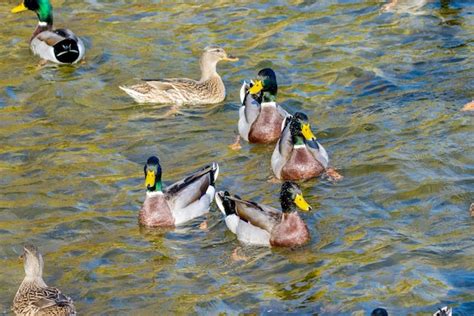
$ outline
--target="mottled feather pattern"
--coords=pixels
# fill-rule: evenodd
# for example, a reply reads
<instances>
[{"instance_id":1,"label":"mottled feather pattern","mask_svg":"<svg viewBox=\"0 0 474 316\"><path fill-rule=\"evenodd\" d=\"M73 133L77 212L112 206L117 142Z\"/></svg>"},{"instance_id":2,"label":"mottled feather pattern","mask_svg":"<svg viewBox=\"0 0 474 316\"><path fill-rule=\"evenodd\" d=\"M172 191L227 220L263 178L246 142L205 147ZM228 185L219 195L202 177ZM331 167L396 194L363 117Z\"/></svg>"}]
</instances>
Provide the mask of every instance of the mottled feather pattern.
<instances>
[{"instance_id":1,"label":"mottled feather pattern","mask_svg":"<svg viewBox=\"0 0 474 316\"><path fill-rule=\"evenodd\" d=\"M60 316L77 315L71 298L61 293L59 289L52 287L44 287L38 286L35 282L24 280L19 289L14 299L12 310L17 315L33 316L34 315L43 315Z\"/></svg>"},{"instance_id":2,"label":"mottled feather pattern","mask_svg":"<svg viewBox=\"0 0 474 316\"><path fill-rule=\"evenodd\" d=\"M225 88L221 78L218 74L203 82L187 79L171 79L155 81L150 80L145 82L128 87L119 87L123 90L130 94L137 102L146 103L165 103L188 104L212 104L222 102L225 98Z\"/></svg>"}]
</instances>

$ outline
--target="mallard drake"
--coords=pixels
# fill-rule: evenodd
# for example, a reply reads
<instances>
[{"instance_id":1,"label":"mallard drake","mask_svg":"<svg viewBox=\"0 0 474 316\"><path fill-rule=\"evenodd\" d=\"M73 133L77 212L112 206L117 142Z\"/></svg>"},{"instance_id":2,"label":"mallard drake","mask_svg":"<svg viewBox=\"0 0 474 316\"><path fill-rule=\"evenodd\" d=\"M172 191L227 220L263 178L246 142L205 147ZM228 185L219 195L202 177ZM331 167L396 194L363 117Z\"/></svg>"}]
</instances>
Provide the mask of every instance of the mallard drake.
<instances>
[{"instance_id":1,"label":"mallard drake","mask_svg":"<svg viewBox=\"0 0 474 316\"><path fill-rule=\"evenodd\" d=\"M378 308L374 309L371 313L371 316L388 316L388 313L386 309L382 308Z\"/></svg>"},{"instance_id":2,"label":"mallard drake","mask_svg":"<svg viewBox=\"0 0 474 316\"><path fill-rule=\"evenodd\" d=\"M432 315L434 316L452 316L452 308L446 306L442 308L437 309L439 310Z\"/></svg>"},{"instance_id":3,"label":"mallard drake","mask_svg":"<svg viewBox=\"0 0 474 316\"><path fill-rule=\"evenodd\" d=\"M46 316L51 315L76 315L75 307L71 298L61 293L59 289L47 286L42 277L44 263L42 256L37 247L30 245L25 245L22 257L24 264L25 276L14 298L13 302L12 311L17 315L42 315Z\"/></svg>"},{"instance_id":4,"label":"mallard drake","mask_svg":"<svg viewBox=\"0 0 474 316\"><path fill-rule=\"evenodd\" d=\"M216 204L224 215L226 224L230 231L236 235L239 241L249 244L265 246L291 247L303 245L311 238L307 227L296 210L298 208L304 211L308 211L312 208L304 199L301 190L297 184L290 182L283 182L280 194L281 211L272 207L241 199L238 195L232 195L226 191L221 191L216 194Z\"/></svg>"},{"instance_id":5,"label":"mallard drake","mask_svg":"<svg viewBox=\"0 0 474 316\"><path fill-rule=\"evenodd\" d=\"M264 144L276 142L279 138L281 133L284 120L290 115L283 108L276 103L276 98L278 87L275 73L271 68L266 68L259 71L256 80L252 81L250 85L244 82L241 89L241 99L242 105L239 110L239 115L238 128L240 136L245 140L251 143L260 143Z\"/></svg>"},{"instance_id":6,"label":"mallard drake","mask_svg":"<svg viewBox=\"0 0 474 316\"><path fill-rule=\"evenodd\" d=\"M214 197L215 191L215 181L218 177L219 167L215 162L192 173L184 179L173 184L165 189L163 189L161 179L162 171L158 157L153 156L148 159L144 168L145 178L145 184L147 189L145 201L139 213L139 224L150 227L173 227L184 223L208 212Z\"/></svg>"},{"instance_id":7,"label":"mallard drake","mask_svg":"<svg viewBox=\"0 0 474 316\"><path fill-rule=\"evenodd\" d=\"M33 53L41 58L45 61L51 61L60 64L73 64L78 62L84 57L85 49L83 42L70 29L57 29L53 30L53 21L52 6L49 0L25 0L19 5L11 10L12 14L28 10L36 12L39 22L30 40L30 47Z\"/></svg>"},{"instance_id":8,"label":"mallard drake","mask_svg":"<svg viewBox=\"0 0 474 316\"><path fill-rule=\"evenodd\" d=\"M306 180L317 176L324 172L328 166L329 159L326 151L322 145L318 142L311 130L311 126L308 122L308 118L304 113L298 112L288 119L272 155L271 162L272 169L275 175L278 179L289 180Z\"/></svg>"},{"instance_id":9,"label":"mallard drake","mask_svg":"<svg viewBox=\"0 0 474 316\"><path fill-rule=\"evenodd\" d=\"M196 105L201 104L213 104L222 102L225 98L226 93L224 84L216 69L217 63L221 61L237 61L238 58L227 54L223 48L215 46L211 46L205 48L200 61L201 75L201 79L198 81L191 79L184 78L162 79L144 79L142 83L130 86L120 86L120 88L132 97L137 103L159 103L185 105L192 104Z\"/></svg>"}]
</instances>

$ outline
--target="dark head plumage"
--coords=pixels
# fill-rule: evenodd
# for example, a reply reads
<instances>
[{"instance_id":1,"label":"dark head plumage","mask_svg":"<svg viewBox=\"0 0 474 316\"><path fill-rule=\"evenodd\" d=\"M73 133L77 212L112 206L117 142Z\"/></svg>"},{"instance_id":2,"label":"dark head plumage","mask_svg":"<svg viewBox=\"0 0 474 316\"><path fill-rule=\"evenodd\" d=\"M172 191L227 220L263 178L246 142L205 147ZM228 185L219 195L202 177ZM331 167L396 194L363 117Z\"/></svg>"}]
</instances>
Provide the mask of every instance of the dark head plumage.
<instances>
[{"instance_id":1,"label":"dark head plumage","mask_svg":"<svg viewBox=\"0 0 474 316\"><path fill-rule=\"evenodd\" d=\"M161 176L162 172L160 163L159 158L155 156L150 156L152 157L149 157L144 167L144 173L146 181L145 184L146 185L148 190L151 191L155 191L157 183L161 184ZM161 190L161 186L159 189Z\"/></svg>"},{"instance_id":2,"label":"dark head plumage","mask_svg":"<svg viewBox=\"0 0 474 316\"><path fill-rule=\"evenodd\" d=\"M280 193L280 199L281 207L283 212L290 212L294 211L299 208L305 211L308 211L312 209L310 205L304 200L302 192L298 184L289 181L285 181L282 185Z\"/></svg>"},{"instance_id":3,"label":"dark head plumage","mask_svg":"<svg viewBox=\"0 0 474 316\"><path fill-rule=\"evenodd\" d=\"M372 311L371 316L388 316L388 312L383 308L377 308Z\"/></svg>"}]
</instances>

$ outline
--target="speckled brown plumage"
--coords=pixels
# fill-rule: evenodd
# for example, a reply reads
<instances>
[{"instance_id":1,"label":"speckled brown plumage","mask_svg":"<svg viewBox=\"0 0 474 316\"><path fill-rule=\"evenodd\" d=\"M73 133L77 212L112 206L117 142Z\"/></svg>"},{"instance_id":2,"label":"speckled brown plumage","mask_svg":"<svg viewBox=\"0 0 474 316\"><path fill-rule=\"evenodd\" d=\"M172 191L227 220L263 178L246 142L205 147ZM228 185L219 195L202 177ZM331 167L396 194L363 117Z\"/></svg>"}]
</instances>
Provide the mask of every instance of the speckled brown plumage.
<instances>
[{"instance_id":1,"label":"speckled brown plumage","mask_svg":"<svg viewBox=\"0 0 474 316\"><path fill-rule=\"evenodd\" d=\"M61 293L59 289L47 286L42 277L43 265L43 259L37 248L31 245L25 245L23 257L25 261L24 266L26 275L17 292L13 301L12 310L16 315L29 316L63 316L76 315L75 307L71 298Z\"/></svg>"},{"instance_id":2,"label":"speckled brown plumage","mask_svg":"<svg viewBox=\"0 0 474 316\"><path fill-rule=\"evenodd\" d=\"M237 58L230 56L220 47L209 47L205 49L200 61L201 75L201 80L196 80L184 78L167 79L145 80L141 83L130 86L121 86L120 88L134 98L137 103L152 103L175 104L181 105L190 104L213 104L222 102L225 98L226 92L224 84L216 69L217 63L222 60L233 61L238 60Z\"/></svg>"}]
</instances>

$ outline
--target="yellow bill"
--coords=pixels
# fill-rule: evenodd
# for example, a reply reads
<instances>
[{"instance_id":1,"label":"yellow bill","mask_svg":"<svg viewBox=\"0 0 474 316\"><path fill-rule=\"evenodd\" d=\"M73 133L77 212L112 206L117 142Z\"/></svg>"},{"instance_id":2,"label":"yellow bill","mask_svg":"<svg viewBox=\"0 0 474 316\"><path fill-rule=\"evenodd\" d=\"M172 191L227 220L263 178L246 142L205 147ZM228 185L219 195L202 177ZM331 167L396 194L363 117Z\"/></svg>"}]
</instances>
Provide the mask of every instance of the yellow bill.
<instances>
[{"instance_id":1,"label":"yellow bill","mask_svg":"<svg viewBox=\"0 0 474 316\"><path fill-rule=\"evenodd\" d=\"M316 139L316 138L312 131L309 123L305 123L307 124L303 124L302 129L302 133L306 140L311 140Z\"/></svg>"},{"instance_id":2,"label":"yellow bill","mask_svg":"<svg viewBox=\"0 0 474 316\"><path fill-rule=\"evenodd\" d=\"M256 94L260 92L263 88L263 84L261 80L256 80L253 85L249 90L249 93L254 94Z\"/></svg>"},{"instance_id":3,"label":"yellow bill","mask_svg":"<svg viewBox=\"0 0 474 316\"><path fill-rule=\"evenodd\" d=\"M304 211L308 211L312 209L310 205L306 202L302 195L303 194L297 194L294 201L298 208L299 208Z\"/></svg>"},{"instance_id":4,"label":"yellow bill","mask_svg":"<svg viewBox=\"0 0 474 316\"><path fill-rule=\"evenodd\" d=\"M11 10L11 13L17 13L28 10L28 9L25 5L23 1L22 3Z\"/></svg>"},{"instance_id":5,"label":"yellow bill","mask_svg":"<svg viewBox=\"0 0 474 316\"><path fill-rule=\"evenodd\" d=\"M155 172L152 170L147 170L146 180L145 181L145 185L147 188L152 187L155 185Z\"/></svg>"}]
</instances>

